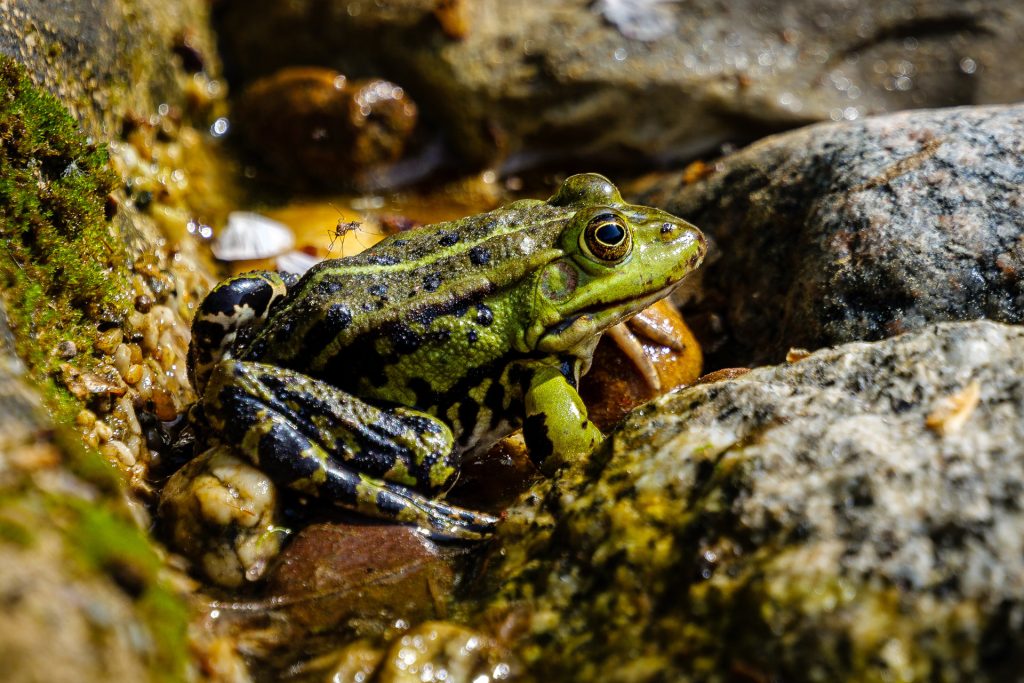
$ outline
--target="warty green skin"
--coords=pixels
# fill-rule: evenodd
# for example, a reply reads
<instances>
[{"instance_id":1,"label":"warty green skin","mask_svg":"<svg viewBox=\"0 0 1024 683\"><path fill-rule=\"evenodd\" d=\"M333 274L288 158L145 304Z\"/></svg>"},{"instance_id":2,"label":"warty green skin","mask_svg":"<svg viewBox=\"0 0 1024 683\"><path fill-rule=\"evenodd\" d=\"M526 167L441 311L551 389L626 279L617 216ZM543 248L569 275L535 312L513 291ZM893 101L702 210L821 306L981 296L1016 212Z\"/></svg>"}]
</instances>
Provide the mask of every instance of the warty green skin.
<instances>
[{"instance_id":1,"label":"warty green skin","mask_svg":"<svg viewBox=\"0 0 1024 683\"><path fill-rule=\"evenodd\" d=\"M284 485L366 514L415 523L443 537L478 538L488 534L495 519L443 503L437 497L455 480L461 460L521 426L532 458L546 470L588 453L602 439L575 390L602 332L669 293L702 260L706 247L703 235L693 226L658 209L624 204L616 188L602 176L587 174L570 177L549 201L523 200L485 214L394 235L357 256L322 262L294 285L269 272L235 277L216 287L197 312L190 360L202 401L200 415L216 438L235 446ZM592 230L611 216L626 231L613 258L598 258ZM625 238L632 247L621 257Z\"/></svg>"}]
</instances>

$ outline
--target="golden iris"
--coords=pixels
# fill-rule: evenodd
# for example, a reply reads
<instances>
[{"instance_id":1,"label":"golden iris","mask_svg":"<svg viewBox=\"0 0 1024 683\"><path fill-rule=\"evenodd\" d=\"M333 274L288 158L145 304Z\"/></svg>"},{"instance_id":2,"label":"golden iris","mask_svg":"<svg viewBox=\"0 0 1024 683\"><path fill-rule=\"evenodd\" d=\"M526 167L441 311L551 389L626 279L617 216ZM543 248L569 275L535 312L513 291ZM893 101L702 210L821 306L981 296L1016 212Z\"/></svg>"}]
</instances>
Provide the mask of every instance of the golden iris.
<instances>
[{"instance_id":1,"label":"golden iris","mask_svg":"<svg viewBox=\"0 0 1024 683\"><path fill-rule=\"evenodd\" d=\"M586 250L597 260L608 263L616 263L621 261L630 253L632 246L632 240L630 231L623 217L618 214L609 211L600 213L591 218L581 235L581 241Z\"/></svg>"}]
</instances>

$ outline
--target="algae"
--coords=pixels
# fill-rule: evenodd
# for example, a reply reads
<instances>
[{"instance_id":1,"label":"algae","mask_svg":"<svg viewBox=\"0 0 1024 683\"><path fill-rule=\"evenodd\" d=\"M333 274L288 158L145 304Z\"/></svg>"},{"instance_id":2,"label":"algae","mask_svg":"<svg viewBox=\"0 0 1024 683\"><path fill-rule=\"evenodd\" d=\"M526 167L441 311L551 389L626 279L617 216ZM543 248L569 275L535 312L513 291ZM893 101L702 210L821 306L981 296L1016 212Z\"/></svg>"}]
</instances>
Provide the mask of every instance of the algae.
<instances>
[{"instance_id":1,"label":"algae","mask_svg":"<svg viewBox=\"0 0 1024 683\"><path fill-rule=\"evenodd\" d=\"M0 544L25 550L56 529L61 539L60 563L67 575L80 577L81 587L112 583L131 601L138 648L153 680L183 680L187 665L187 606L166 583L162 560L142 530L133 521L124 496L124 485L115 468L94 449L86 447L71 426L71 417L83 406L55 377L62 362L84 367L96 364L95 342L103 330L125 325L133 300L125 245L110 223L111 194L120 181L110 166L106 148L88 138L58 99L34 85L22 65L0 55L0 292L16 351L26 365L28 383L40 391L55 425L37 415L40 429L25 432L36 435L31 446L53 445L69 486L43 486L32 476L7 477L0 493Z\"/></svg>"},{"instance_id":2,"label":"algae","mask_svg":"<svg viewBox=\"0 0 1024 683\"><path fill-rule=\"evenodd\" d=\"M106 148L88 139L57 99L34 85L23 67L7 57L0 57L0 283L19 354L28 365L30 374L63 416L79 406L72 397L53 377L60 360L55 351L62 341L73 341L77 359L87 363L101 325L116 326L124 323L131 301L126 254L107 217L108 197L119 181L109 165Z\"/></svg>"}]
</instances>

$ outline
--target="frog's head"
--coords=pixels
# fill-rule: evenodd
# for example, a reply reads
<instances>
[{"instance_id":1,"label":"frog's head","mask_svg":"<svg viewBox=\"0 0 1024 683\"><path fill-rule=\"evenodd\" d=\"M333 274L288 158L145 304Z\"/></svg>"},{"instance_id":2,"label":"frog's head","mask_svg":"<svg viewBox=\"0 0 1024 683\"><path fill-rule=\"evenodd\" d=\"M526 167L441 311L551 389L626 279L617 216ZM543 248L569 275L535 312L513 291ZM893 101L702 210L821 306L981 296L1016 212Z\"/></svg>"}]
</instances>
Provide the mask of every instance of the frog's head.
<instances>
[{"instance_id":1,"label":"frog's head","mask_svg":"<svg viewBox=\"0 0 1024 683\"><path fill-rule=\"evenodd\" d=\"M538 272L530 327L524 332L527 346L544 352L559 353L579 347L606 329L624 320L671 292L685 276L699 266L706 252L706 240L696 226L658 209L626 204L613 184L601 175L582 174L569 177L547 203L573 211L559 237L561 256L549 262Z\"/></svg>"}]
</instances>

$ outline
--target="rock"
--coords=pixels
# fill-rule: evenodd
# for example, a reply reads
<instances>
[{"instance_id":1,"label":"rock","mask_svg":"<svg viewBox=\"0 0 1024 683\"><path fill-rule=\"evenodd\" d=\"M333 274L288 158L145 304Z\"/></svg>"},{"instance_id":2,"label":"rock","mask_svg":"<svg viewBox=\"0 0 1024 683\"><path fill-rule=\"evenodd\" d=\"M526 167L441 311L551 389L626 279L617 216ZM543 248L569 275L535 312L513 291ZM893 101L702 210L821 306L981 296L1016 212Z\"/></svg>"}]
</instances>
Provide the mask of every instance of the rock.
<instances>
[{"instance_id":1,"label":"rock","mask_svg":"<svg viewBox=\"0 0 1024 683\"><path fill-rule=\"evenodd\" d=\"M287 612L287 622L292 630L291 642L300 634L322 633L327 630L348 629L362 635L378 635L389 632L398 621L408 624L446 616L455 580L452 560L466 553L466 549L448 548L432 543L413 527L393 524L330 523L310 525L299 531L269 575L265 591Z\"/></svg>"},{"instance_id":2,"label":"rock","mask_svg":"<svg viewBox=\"0 0 1024 683\"><path fill-rule=\"evenodd\" d=\"M1024 72L1019 44L1024 11L1014 0L967 4L950 0L922 3L878 1L849 4L795 0L775 4L617 0L563 2L559 0L485 0L459 2L458 31L435 12L447 3L423 0L381 3L370 0L226 0L219 4L217 17L230 75L238 84L292 64L333 67L353 78L384 77L401 85L462 154L479 163L504 158L506 170L570 156L632 163L688 157L725 139L748 140L761 134L821 120L847 119L898 109L1015 101L1024 95Z\"/></svg>"},{"instance_id":3,"label":"rock","mask_svg":"<svg viewBox=\"0 0 1024 683\"><path fill-rule=\"evenodd\" d=\"M417 108L398 85L379 79L351 82L335 70L310 67L282 69L249 85L239 98L234 113L237 126L249 151L267 167L273 181L303 191L317 188L334 189L358 184L370 174L399 159L408 145L417 120Z\"/></svg>"},{"instance_id":4,"label":"rock","mask_svg":"<svg viewBox=\"0 0 1024 683\"><path fill-rule=\"evenodd\" d=\"M216 72L218 63L212 34L208 25L208 5L201 0L167 3L156 0L80 0L73 3L52 3L45 0L5 0L0 21L0 53L11 56L31 71L35 81L55 94L92 134L108 138L129 111L147 115L163 103L177 103L183 99L187 81L182 75L200 54L204 69Z\"/></svg>"},{"instance_id":5,"label":"rock","mask_svg":"<svg viewBox=\"0 0 1024 683\"><path fill-rule=\"evenodd\" d=\"M538 680L611 681L830 681L1021 680L1024 646L1024 510L1019 504L1024 478L1024 328L982 321L941 324L881 342L850 344L812 354L802 360L670 394L633 413L589 463L556 479L543 511L559 520L544 534L511 514L502 555L513 560L500 610L529 614L522 651ZM963 415L954 429L938 429L951 401Z\"/></svg>"},{"instance_id":6,"label":"rock","mask_svg":"<svg viewBox=\"0 0 1024 683\"><path fill-rule=\"evenodd\" d=\"M172 546L191 560L206 578L220 586L238 588L263 576L270 561L277 556L287 532L281 525L277 488L268 476L248 462L235 456L229 448L219 446L208 450L191 460L170 478L161 492L159 517Z\"/></svg>"},{"instance_id":7,"label":"rock","mask_svg":"<svg viewBox=\"0 0 1024 683\"><path fill-rule=\"evenodd\" d=\"M1024 202L1019 191L1024 181L1024 164L1018 140L1024 133L1024 106L908 112L852 123L821 125L767 139L715 163L710 175L691 185L681 185L679 175L664 179L641 199L694 221L718 246L704 274L704 283L713 283L702 306L724 320L730 340L709 365L780 362L790 347L814 348L856 340L879 339L937 321L987 318L1007 322L1024 322Z\"/></svg>"},{"instance_id":8,"label":"rock","mask_svg":"<svg viewBox=\"0 0 1024 683\"><path fill-rule=\"evenodd\" d=\"M103 463L96 452L84 449L78 436L53 426L38 392L26 383L26 368L15 355L5 313L0 309L0 562L0 593L5 597L0 616L0 650L3 654L3 680L18 683L51 680L93 682L114 680L163 681L185 678L185 601L167 588L160 561L146 542L143 531L134 524L114 471Z\"/></svg>"}]
</instances>

